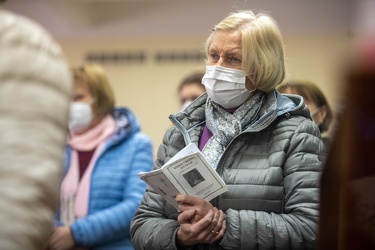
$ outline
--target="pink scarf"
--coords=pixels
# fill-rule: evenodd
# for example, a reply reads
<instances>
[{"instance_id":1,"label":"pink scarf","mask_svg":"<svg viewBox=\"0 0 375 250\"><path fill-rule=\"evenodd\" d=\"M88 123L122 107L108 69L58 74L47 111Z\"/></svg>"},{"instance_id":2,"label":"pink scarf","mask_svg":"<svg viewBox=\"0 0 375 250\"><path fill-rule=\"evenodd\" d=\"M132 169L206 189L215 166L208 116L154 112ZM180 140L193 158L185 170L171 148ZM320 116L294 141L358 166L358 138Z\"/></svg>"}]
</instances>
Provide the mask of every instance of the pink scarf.
<instances>
[{"instance_id":1,"label":"pink scarf","mask_svg":"<svg viewBox=\"0 0 375 250\"><path fill-rule=\"evenodd\" d=\"M77 218L81 218L87 215L89 200L91 179L91 175L98 157L104 150L106 140L116 131L116 126L114 118L108 114L98 125L81 135L71 134L68 143L72 148L70 166L68 171L62 183L60 193L60 216L62 224L69 226L74 223ZM79 181L79 170L78 155L77 151L89 151L94 149L96 148L91 160L85 172L82 177L81 181Z\"/></svg>"}]
</instances>

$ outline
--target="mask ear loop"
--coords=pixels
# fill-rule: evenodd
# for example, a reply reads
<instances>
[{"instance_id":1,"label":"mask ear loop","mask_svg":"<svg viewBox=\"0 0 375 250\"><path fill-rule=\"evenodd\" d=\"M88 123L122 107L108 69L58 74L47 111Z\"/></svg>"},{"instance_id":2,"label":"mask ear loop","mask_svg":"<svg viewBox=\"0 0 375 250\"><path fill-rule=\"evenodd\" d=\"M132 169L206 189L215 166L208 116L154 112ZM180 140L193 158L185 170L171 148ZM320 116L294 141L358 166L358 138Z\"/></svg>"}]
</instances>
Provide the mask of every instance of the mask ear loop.
<instances>
[{"instance_id":1,"label":"mask ear loop","mask_svg":"<svg viewBox=\"0 0 375 250\"><path fill-rule=\"evenodd\" d=\"M311 117L315 116L321 109L321 107L319 107L314 110L315 111L310 112Z\"/></svg>"},{"instance_id":2,"label":"mask ear loop","mask_svg":"<svg viewBox=\"0 0 375 250\"><path fill-rule=\"evenodd\" d=\"M311 117L317 126L319 126L322 124L317 122L316 122L313 117L322 110L322 106L317 108L313 111L311 112L310 113ZM324 117L323 120L324 122Z\"/></svg>"}]
</instances>

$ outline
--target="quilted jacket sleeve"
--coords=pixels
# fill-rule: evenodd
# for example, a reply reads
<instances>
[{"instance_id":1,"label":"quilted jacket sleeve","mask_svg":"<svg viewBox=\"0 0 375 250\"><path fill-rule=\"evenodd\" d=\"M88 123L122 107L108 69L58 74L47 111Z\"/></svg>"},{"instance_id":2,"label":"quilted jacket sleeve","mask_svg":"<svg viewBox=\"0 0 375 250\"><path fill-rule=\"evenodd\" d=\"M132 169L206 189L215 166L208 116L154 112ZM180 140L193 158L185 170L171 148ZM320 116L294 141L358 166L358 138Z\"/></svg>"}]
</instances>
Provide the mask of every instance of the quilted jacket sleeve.
<instances>
[{"instance_id":1,"label":"quilted jacket sleeve","mask_svg":"<svg viewBox=\"0 0 375 250\"><path fill-rule=\"evenodd\" d=\"M161 196L156 193L148 186L142 202L138 209L136 214L132 222L130 232L133 243L136 249L148 249L152 250L157 249L176 249L175 242L175 232L179 226L177 219L177 214L175 218L168 218L165 212L166 201ZM153 168L160 168L170 157L172 153L170 151L171 149L168 144L173 134L173 128L171 128L164 137L163 144L159 147L156 161Z\"/></svg>"},{"instance_id":2,"label":"quilted jacket sleeve","mask_svg":"<svg viewBox=\"0 0 375 250\"><path fill-rule=\"evenodd\" d=\"M131 148L118 153L128 155L127 157L131 158L131 165L129 165L127 169L129 177L120 184L126 186L122 201L112 206L90 215L84 218L77 220L71 227L76 243L83 246L95 246L113 241L119 240L129 234L130 223L140 202L145 191L146 184L137 176L139 172L151 171L153 157L152 150L152 145L150 139L143 134L139 133L127 143L127 148Z\"/></svg>"},{"instance_id":3,"label":"quilted jacket sleeve","mask_svg":"<svg viewBox=\"0 0 375 250\"><path fill-rule=\"evenodd\" d=\"M319 181L323 159L321 158L324 153L324 146L317 128L309 121L305 119L300 123L290 139L290 144L286 153L286 160L283 171L284 181L284 210L282 214L269 213L260 211L236 210L230 209L226 211L227 225L227 231L220 244L224 249L315 249L317 233Z\"/></svg>"},{"instance_id":4,"label":"quilted jacket sleeve","mask_svg":"<svg viewBox=\"0 0 375 250\"><path fill-rule=\"evenodd\" d=\"M60 48L44 30L38 25L29 20L0 9L0 132L0 222L0 245L2 249L20 249L41 250L53 232L53 216L57 204L58 186L63 160L63 149L66 141L68 108L71 92L71 78L67 63L62 55Z\"/></svg>"}]
</instances>

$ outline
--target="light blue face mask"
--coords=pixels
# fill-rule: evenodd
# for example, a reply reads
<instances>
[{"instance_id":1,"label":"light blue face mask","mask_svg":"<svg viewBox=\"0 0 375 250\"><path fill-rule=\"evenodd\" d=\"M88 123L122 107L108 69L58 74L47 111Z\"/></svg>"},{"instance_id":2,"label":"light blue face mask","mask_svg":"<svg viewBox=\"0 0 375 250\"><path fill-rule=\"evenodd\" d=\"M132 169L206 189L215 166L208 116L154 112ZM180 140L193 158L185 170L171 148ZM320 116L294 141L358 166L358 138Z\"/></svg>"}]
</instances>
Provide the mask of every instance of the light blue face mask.
<instances>
[{"instance_id":1,"label":"light blue face mask","mask_svg":"<svg viewBox=\"0 0 375 250\"><path fill-rule=\"evenodd\" d=\"M255 91L255 89L250 91L246 88L246 78L245 73L241 70L232 69L219 66L206 66L206 72L202 80L202 83L205 87L208 95L212 100L214 102L227 109L238 107L247 100L251 92Z\"/></svg>"}]
</instances>

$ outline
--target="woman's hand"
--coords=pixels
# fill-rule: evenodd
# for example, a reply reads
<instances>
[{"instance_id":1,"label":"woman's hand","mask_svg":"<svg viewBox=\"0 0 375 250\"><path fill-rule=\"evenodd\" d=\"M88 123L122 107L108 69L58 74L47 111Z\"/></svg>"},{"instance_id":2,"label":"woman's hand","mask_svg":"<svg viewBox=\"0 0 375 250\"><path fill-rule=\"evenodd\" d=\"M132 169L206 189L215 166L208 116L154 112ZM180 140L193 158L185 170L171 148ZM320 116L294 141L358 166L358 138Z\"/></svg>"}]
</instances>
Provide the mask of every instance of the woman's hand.
<instances>
[{"instance_id":1,"label":"woman's hand","mask_svg":"<svg viewBox=\"0 0 375 250\"><path fill-rule=\"evenodd\" d=\"M210 202L205 201L204 199L192 196L186 195L177 195L175 199L175 200L179 203L178 210L182 212L188 209L192 209L196 210L194 216L189 219L193 222L196 222L202 219L208 212L210 210L214 207L213 206Z\"/></svg>"},{"instance_id":2,"label":"woman's hand","mask_svg":"<svg viewBox=\"0 0 375 250\"><path fill-rule=\"evenodd\" d=\"M66 226L61 226L63 227L56 227L54 232L49 242L48 250L70 250L74 248L75 244L70 228Z\"/></svg>"},{"instance_id":3,"label":"woman's hand","mask_svg":"<svg viewBox=\"0 0 375 250\"><path fill-rule=\"evenodd\" d=\"M179 204L178 208L181 213L178 218L178 222L180 223L180 227L177 233L177 243L183 245L192 245L204 243L212 243L222 238L226 230L226 223L223 211L219 210L210 203L200 198L187 195L177 195L176 200Z\"/></svg>"},{"instance_id":4,"label":"woman's hand","mask_svg":"<svg viewBox=\"0 0 375 250\"><path fill-rule=\"evenodd\" d=\"M187 246L206 243L209 244L215 242L223 237L226 230L226 223L224 213L220 210L214 207L213 209L209 210L207 214L203 218L197 222L192 222L191 219L195 214L195 209L190 209L186 210L179 215L178 220L180 226L177 232L177 245L185 245Z\"/></svg>"}]
</instances>

